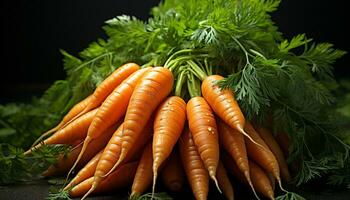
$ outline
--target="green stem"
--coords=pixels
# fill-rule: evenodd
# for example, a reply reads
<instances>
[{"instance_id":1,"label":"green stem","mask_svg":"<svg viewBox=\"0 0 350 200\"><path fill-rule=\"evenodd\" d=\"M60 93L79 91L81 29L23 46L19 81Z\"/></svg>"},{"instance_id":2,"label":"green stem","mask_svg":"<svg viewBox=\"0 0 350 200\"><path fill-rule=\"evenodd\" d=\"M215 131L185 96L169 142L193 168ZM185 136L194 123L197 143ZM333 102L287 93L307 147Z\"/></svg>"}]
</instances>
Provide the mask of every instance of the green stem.
<instances>
[{"instance_id":1,"label":"green stem","mask_svg":"<svg viewBox=\"0 0 350 200\"><path fill-rule=\"evenodd\" d=\"M167 67L169 62L177 55L182 53L193 52L193 49L182 49L184 50L180 50L172 54L167 60L164 65L165 68L169 68Z\"/></svg>"},{"instance_id":2,"label":"green stem","mask_svg":"<svg viewBox=\"0 0 350 200\"><path fill-rule=\"evenodd\" d=\"M195 73L195 74L202 82L207 76L207 75L194 61L190 60L186 62L191 66L191 68Z\"/></svg>"},{"instance_id":3,"label":"green stem","mask_svg":"<svg viewBox=\"0 0 350 200\"><path fill-rule=\"evenodd\" d=\"M98 60L98 59L102 58L106 56L113 55L113 54L112 52L108 52L108 53L103 54L87 62L83 63L77 67L76 68L74 71L78 71L79 70L83 67Z\"/></svg>"},{"instance_id":4,"label":"green stem","mask_svg":"<svg viewBox=\"0 0 350 200\"><path fill-rule=\"evenodd\" d=\"M187 72L186 70L182 70L179 75L178 78L178 80L176 82L175 91L175 95L181 97L183 85L186 80L187 76Z\"/></svg>"},{"instance_id":5,"label":"green stem","mask_svg":"<svg viewBox=\"0 0 350 200\"><path fill-rule=\"evenodd\" d=\"M193 73L188 73L188 74L187 78L188 76L187 82L188 90L191 98L201 96L200 84L199 80L194 77Z\"/></svg>"}]
</instances>

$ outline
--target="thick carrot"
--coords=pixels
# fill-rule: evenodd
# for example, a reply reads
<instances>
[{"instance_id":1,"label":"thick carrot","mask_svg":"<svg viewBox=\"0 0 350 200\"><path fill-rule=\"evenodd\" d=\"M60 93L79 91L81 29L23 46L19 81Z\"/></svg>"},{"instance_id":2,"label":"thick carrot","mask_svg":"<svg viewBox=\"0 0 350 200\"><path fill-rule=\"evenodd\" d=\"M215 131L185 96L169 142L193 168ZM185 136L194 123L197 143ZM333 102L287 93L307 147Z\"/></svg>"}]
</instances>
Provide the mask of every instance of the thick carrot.
<instances>
[{"instance_id":1,"label":"thick carrot","mask_svg":"<svg viewBox=\"0 0 350 200\"><path fill-rule=\"evenodd\" d=\"M117 163L118 166L124 159L126 155L130 150L140 135L142 131L148 120L157 107L166 97L170 93L172 89L174 79L171 71L163 67L154 67L143 76L136 86L133 93L129 103L124 121L123 133L122 146L120 157Z\"/></svg>"},{"instance_id":2,"label":"thick carrot","mask_svg":"<svg viewBox=\"0 0 350 200\"><path fill-rule=\"evenodd\" d=\"M251 123L247 122L245 128L246 132L261 146L255 144L249 140L245 140L248 154L249 157L257 163L265 170L268 172L272 173L278 182L280 187L283 191L285 191L283 188L281 183L280 172L279 166L276 158L272 152L270 151L268 146L255 130L251 124Z\"/></svg>"},{"instance_id":3,"label":"thick carrot","mask_svg":"<svg viewBox=\"0 0 350 200\"><path fill-rule=\"evenodd\" d=\"M193 139L202 160L205 166L208 171L211 178L215 183L220 192L217 182L216 175L217 166L219 161L219 144L218 133L215 118L213 113L210 107L204 98L200 97L193 97L188 101L186 109L189 126L189 128L193 136Z\"/></svg>"},{"instance_id":4,"label":"thick carrot","mask_svg":"<svg viewBox=\"0 0 350 200\"><path fill-rule=\"evenodd\" d=\"M138 162L131 162L133 163L129 163L121 165L119 169L118 169L112 173L104 180L101 183L94 191L95 194L102 193L110 192L123 187L129 186L132 182L137 166ZM80 197L85 194L91 188L93 181L94 177L90 177L90 178L80 183L74 187L72 189L69 193L71 197L75 198L76 197Z\"/></svg>"},{"instance_id":5,"label":"thick carrot","mask_svg":"<svg viewBox=\"0 0 350 200\"><path fill-rule=\"evenodd\" d=\"M213 75L206 77L203 81L201 86L202 94L205 99L217 115L227 124L231 127L237 130L245 136L255 143L255 141L244 131L245 123L245 119L243 114L236 100L232 91L227 89L220 89L218 85L216 85L217 82L223 79L223 77L218 75Z\"/></svg>"},{"instance_id":6,"label":"thick carrot","mask_svg":"<svg viewBox=\"0 0 350 200\"><path fill-rule=\"evenodd\" d=\"M57 131L58 130L81 112L87 105L90 101L91 99L91 95L81 101L71 108L69 112L65 115L60 123L55 127L42 134L33 144L32 147L34 146L44 138L52 133Z\"/></svg>"},{"instance_id":7,"label":"thick carrot","mask_svg":"<svg viewBox=\"0 0 350 200\"><path fill-rule=\"evenodd\" d=\"M179 145L180 155L185 172L188 180L192 189L194 196L197 200L206 200L208 195L209 187L209 175L203 163L195 145L191 134L189 130L185 130L182 135L179 141Z\"/></svg>"},{"instance_id":8,"label":"thick carrot","mask_svg":"<svg viewBox=\"0 0 350 200\"><path fill-rule=\"evenodd\" d=\"M140 66L134 63L126 63L118 68L107 77L104 81L100 83L91 96L91 99L84 109L77 116L77 117L102 104L105 100L116 87L120 84L133 73L138 70L139 70ZM73 120L75 119L74 117Z\"/></svg>"},{"instance_id":9,"label":"thick carrot","mask_svg":"<svg viewBox=\"0 0 350 200\"><path fill-rule=\"evenodd\" d=\"M275 156L279 165L282 178L287 182L290 182L291 179L287 163L284 157L284 155L280 147L270 131L267 129L263 127L259 127L256 129L258 133L268 146L272 152Z\"/></svg>"},{"instance_id":10,"label":"thick carrot","mask_svg":"<svg viewBox=\"0 0 350 200\"><path fill-rule=\"evenodd\" d=\"M154 193L158 171L159 166L161 165L170 154L178 139L182 133L186 118L186 104L182 98L175 96L170 97L161 104L156 114L154 124L153 147L153 180L152 193Z\"/></svg>"},{"instance_id":11,"label":"thick carrot","mask_svg":"<svg viewBox=\"0 0 350 200\"><path fill-rule=\"evenodd\" d=\"M219 186L222 190L223 194L225 195L226 199L230 200L234 200L234 191L231 183L228 176L225 168L221 162L220 160L218 166L217 170L217 174L216 174L218 181Z\"/></svg>"},{"instance_id":12,"label":"thick carrot","mask_svg":"<svg viewBox=\"0 0 350 200\"><path fill-rule=\"evenodd\" d=\"M178 153L176 149L174 149L168 160L165 163L164 167L161 172L161 176L163 184L164 184L167 189L173 192L179 192L183 187L185 179L185 173L183 168L181 164L181 160Z\"/></svg>"},{"instance_id":13,"label":"thick carrot","mask_svg":"<svg viewBox=\"0 0 350 200\"><path fill-rule=\"evenodd\" d=\"M99 108L99 109L89 127L87 135L84 141L82 149L75 163L68 174L68 177L71 172L75 167L76 164L84 153L88 144L89 144L91 140L100 136L106 128L120 119L124 115L128 105L130 98L137 83L141 78L150 68L145 68L135 72L122 82L108 97Z\"/></svg>"},{"instance_id":14,"label":"thick carrot","mask_svg":"<svg viewBox=\"0 0 350 200\"><path fill-rule=\"evenodd\" d=\"M26 155L30 153L34 150L41 147L42 145L47 144L72 144L73 141L84 139L86 136L87 131L98 109L98 108L95 109L83 115L65 127L61 129L51 136L35 146L30 149L24 153Z\"/></svg>"},{"instance_id":15,"label":"thick carrot","mask_svg":"<svg viewBox=\"0 0 350 200\"><path fill-rule=\"evenodd\" d=\"M152 155L152 143L150 142L146 147L139 162L133 182L131 192L131 199L139 197L142 194L151 186L152 182L152 176L153 178L152 169L153 158Z\"/></svg>"}]
</instances>

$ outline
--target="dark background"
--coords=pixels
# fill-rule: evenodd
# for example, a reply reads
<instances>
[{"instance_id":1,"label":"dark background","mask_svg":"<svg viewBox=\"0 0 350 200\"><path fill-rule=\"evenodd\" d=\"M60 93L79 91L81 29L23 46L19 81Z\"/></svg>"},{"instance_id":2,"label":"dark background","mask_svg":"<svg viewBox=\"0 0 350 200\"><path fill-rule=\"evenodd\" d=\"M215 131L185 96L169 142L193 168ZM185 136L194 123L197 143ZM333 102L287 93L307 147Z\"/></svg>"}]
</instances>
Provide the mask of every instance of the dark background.
<instances>
[{"instance_id":1,"label":"dark background","mask_svg":"<svg viewBox=\"0 0 350 200\"><path fill-rule=\"evenodd\" d=\"M159 0L102 0L98 1L74 0L14 0L9 2L3 1L0 9L2 34L0 72L0 103L15 101L27 101L31 95L39 95L56 80L65 78L59 49L63 49L75 55L86 47L91 42L100 37L106 38L101 28L106 20L122 14L133 15L141 19L148 19L150 8L158 4ZM279 10L273 14L273 18L287 39L298 33L305 33L309 37L314 38L316 42L331 42L337 48L349 51L348 38L350 34L348 30L350 15L344 0L331 1L321 0L317 1L309 0L282 0ZM336 63L335 74L337 78L350 77L350 71L346 68L350 60L350 56L346 55Z\"/></svg>"}]
</instances>

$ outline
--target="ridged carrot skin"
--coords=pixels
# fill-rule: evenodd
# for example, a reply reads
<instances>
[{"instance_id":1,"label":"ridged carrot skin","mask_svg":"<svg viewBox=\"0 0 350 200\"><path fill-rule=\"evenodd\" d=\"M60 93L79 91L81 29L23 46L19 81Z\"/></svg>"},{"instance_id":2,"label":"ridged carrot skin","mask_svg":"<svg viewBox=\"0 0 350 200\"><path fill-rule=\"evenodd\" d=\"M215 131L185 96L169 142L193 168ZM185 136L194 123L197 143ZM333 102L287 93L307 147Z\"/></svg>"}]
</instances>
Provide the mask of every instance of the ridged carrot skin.
<instances>
[{"instance_id":1,"label":"ridged carrot skin","mask_svg":"<svg viewBox=\"0 0 350 200\"><path fill-rule=\"evenodd\" d=\"M154 67L146 73L138 83L135 88L129 103L124 121L123 135L122 148L120 158L118 164L123 161L127 153L132 147L144 128L148 120L156 109L159 104L168 96L172 89L174 79L171 71L163 67Z\"/></svg>"},{"instance_id":2,"label":"ridged carrot skin","mask_svg":"<svg viewBox=\"0 0 350 200\"><path fill-rule=\"evenodd\" d=\"M217 170L217 174L216 174L218 181L219 186L222 190L223 194L225 195L226 199L230 200L234 200L234 191L232 185L230 181L227 173L226 170L221 161L220 160L218 166Z\"/></svg>"},{"instance_id":3,"label":"ridged carrot skin","mask_svg":"<svg viewBox=\"0 0 350 200\"><path fill-rule=\"evenodd\" d=\"M170 154L169 158L165 163L164 167L161 171L161 175L162 181L166 188L171 191L174 192L180 192L183 187L185 180L185 173L181 163L181 160L178 152L175 148L172 154Z\"/></svg>"},{"instance_id":4,"label":"ridged carrot skin","mask_svg":"<svg viewBox=\"0 0 350 200\"><path fill-rule=\"evenodd\" d=\"M118 189L129 186L131 184L136 171L137 166L137 162L133 162L131 163L123 164L121 167L112 173L104 180L101 183L93 192L95 194L110 192L115 190ZM72 198L84 196L83 195L91 188L94 177L90 177L90 178L80 183L74 187L72 189L69 193Z\"/></svg>"},{"instance_id":5,"label":"ridged carrot skin","mask_svg":"<svg viewBox=\"0 0 350 200\"><path fill-rule=\"evenodd\" d=\"M65 127L61 129L51 136L43 141L43 142L38 144L30 149L24 153L26 155L30 153L31 153L31 151L36 149L40 147L44 144L72 144L74 141L84 139L86 136L87 131L95 115L98 110L98 108L95 109L81 116L69 124Z\"/></svg>"},{"instance_id":6,"label":"ridged carrot skin","mask_svg":"<svg viewBox=\"0 0 350 200\"><path fill-rule=\"evenodd\" d=\"M290 182L291 178L288 168L288 166L283 153L280 147L270 131L267 129L263 127L257 127L256 129L261 138L263 139L268 146L269 148L275 156L279 165L282 178L287 182Z\"/></svg>"},{"instance_id":7,"label":"ridged carrot skin","mask_svg":"<svg viewBox=\"0 0 350 200\"><path fill-rule=\"evenodd\" d=\"M173 96L168 98L160 105L156 114L154 122L153 148L153 187L153 191L155 185L159 166L168 158L171 153L183 130L186 118L186 105L185 101L181 98L176 96Z\"/></svg>"},{"instance_id":8,"label":"ridged carrot skin","mask_svg":"<svg viewBox=\"0 0 350 200\"><path fill-rule=\"evenodd\" d=\"M194 143L191 133L187 130L185 130L181 137L179 141L179 145L180 155L185 172L188 180L192 189L194 196L197 200L206 200L208 195L209 187L209 176L208 172L205 167Z\"/></svg>"},{"instance_id":9,"label":"ridged carrot skin","mask_svg":"<svg viewBox=\"0 0 350 200\"><path fill-rule=\"evenodd\" d=\"M65 187L63 190L68 190L72 187L91 177L93 177L96 167L100 158L102 154L102 151L101 151L93 157L75 176Z\"/></svg>"},{"instance_id":10,"label":"ridged carrot skin","mask_svg":"<svg viewBox=\"0 0 350 200\"><path fill-rule=\"evenodd\" d=\"M133 182L131 192L131 198L137 197L141 195L151 186L152 182L153 175L152 168L153 159L152 156L152 143L150 142L145 148L138 165L135 176Z\"/></svg>"},{"instance_id":11,"label":"ridged carrot skin","mask_svg":"<svg viewBox=\"0 0 350 200\"><path fill-rule=\"evenodd\" d=\"M219 160L219 141L217 127L214 115L210 107L206 101L203 97L194 97L188 101L186 109L189 127L193 137L193 139L201 158L205 166L208 171L211 178L217 183L216 178L216 173L217 167Z\"/></svg>"},{"instance_id":12,"label":"ridged carrot skin","mask_svg":"<svg viewBox=\"0 0 350 200\"><path fill-rule=\"evenodd\" d=\"M245 129L248 134L252 137L254 141L255 141L262 146L259 146L247 139L246 140L247 154L248 152L249 157L262 167L262 168L268 172L272 173L278 182L282 190L283 190L282 185L281 187L280 171L279 166L276 158L272 152L270 151L268 146L255 130L251 124L251 123L247 122L246 125Z\"/></svg>"}]
</instances>

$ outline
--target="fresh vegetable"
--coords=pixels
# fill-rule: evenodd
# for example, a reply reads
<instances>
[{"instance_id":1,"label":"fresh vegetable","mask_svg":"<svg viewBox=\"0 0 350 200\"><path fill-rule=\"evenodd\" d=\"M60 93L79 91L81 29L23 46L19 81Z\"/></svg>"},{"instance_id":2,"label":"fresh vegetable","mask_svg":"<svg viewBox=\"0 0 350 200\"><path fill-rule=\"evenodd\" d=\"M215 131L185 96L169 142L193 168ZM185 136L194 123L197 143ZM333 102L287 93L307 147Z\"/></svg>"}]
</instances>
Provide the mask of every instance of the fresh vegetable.
<instances>
[{"instance_id":1,"label":"fresh vegetable","mask_svg":"<svg viewBox=\"0 0 350 200\"><path fill-rule=\"evenodd\" d=\"M170 155L163 168L161 172L161 175L162 181L165 187L172 192L179 192L183 189L185 181L185 174L177 148L174 148L173 152Z\"/></svg>"},{"instance_id":2,"label":"fresh vegetable","mask_svg":"<svg viewBox=\"0 0 350 200\"><path fill-rule=\"evenodd\" d=\"M217 174L216 175L218 180L218 184L221 189L227 200L233 200L234 198L234 191L232 186L225 168L220 160L218 166L217 170Z\"/></svg>"}]
</instances>

